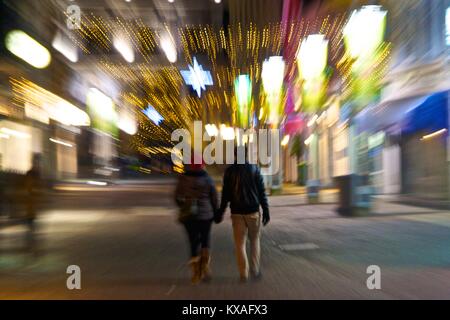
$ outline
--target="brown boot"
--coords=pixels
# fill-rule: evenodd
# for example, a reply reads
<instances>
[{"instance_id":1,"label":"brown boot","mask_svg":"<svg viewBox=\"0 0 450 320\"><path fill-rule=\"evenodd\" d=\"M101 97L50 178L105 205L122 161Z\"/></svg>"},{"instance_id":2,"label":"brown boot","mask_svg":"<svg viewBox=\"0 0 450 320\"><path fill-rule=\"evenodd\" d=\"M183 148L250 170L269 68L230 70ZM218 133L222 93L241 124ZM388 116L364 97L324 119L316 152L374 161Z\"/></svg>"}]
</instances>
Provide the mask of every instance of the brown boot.
<instances>
[{"instance_id":1,"label":"brown boot","mask_svg":"<svg viewBox=\"0 0 450 320\"><path fill-rule=\"evenodd\" d=\"M209 249L202 249L201 256L201 279L206 281L210 281L211 279L211 273L210 266L211 258L210 254Z\"/></svg>"},{"instance_id":2,"label":"brown boot","mask_svg":"<svg viewBox=\"0 0 450 320\"><path fill-rule=\"evenodd\" d=\"M201 260L201 257L195 257L190 260L189 264L191 268L192 272L192 276L191 280L192 284L198 284L201 280L201 268L200 264Z\"/></svg>"}]
</instances>

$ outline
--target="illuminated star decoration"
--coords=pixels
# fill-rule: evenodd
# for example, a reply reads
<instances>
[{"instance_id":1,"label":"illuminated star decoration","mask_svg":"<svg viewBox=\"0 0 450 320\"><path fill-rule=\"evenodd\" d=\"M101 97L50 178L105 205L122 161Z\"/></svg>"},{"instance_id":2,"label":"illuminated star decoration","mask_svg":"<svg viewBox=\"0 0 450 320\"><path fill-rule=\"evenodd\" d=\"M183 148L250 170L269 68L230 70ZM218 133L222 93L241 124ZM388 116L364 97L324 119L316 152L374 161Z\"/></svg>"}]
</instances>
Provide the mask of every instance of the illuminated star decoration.
<instances>
[{"instance_id":1,"label":"illuminated star decoration","mask_svg":"<svg viewBox=\"0 0 450 320\"><path fill-rule=\"evenodd\" d=\"M197 60L194 56L193 62L193 66L189 64L189 70L182 70L181 73L183 77L186 84L192 86L195 91L196 91L199 98L201 97L202 90L206 91L206 86L212 86L213 82L211 74L209 71L205 71L202 66L198 64Z\"/></svg>"},{"instance_id":2,"label":"illuminated star decoration","mask_svg":"<svg viewBox=\"0 0 450 320\"><path fill-rule=\"evenodd\" d=\"M164 119L156 110L153 106L149 105L148 104L148 108L142 112L156 125L159 126L162 121L164 121Z\"/></svg>"}]
</instances>

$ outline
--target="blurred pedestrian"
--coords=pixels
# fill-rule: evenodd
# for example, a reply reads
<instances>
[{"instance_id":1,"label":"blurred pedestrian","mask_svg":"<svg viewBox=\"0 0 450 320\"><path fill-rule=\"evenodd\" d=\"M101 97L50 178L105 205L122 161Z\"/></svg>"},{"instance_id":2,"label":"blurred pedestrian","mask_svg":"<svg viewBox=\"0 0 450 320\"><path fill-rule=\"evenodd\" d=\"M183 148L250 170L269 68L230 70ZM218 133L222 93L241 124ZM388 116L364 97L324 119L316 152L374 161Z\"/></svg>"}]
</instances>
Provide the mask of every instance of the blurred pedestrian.
<instances>
[{"instance_id":1,"label":"blurred pedestrian","mask_svg":"<svg viewBox=\"0 0 450 320\"><path fill-rule=\"evenodd\" d=\"M210 265L211 260L210 247L210 235L215 213L218 205L217 192L213 181L204 168L204 164L194 164L193 160L190 165L186 165L186 171L184 175L180 176L176 189L175 196L176 202L180 210L179 216L179 220L184 226L187 232L190 246L191 258L189 264L192 270L192 283L196 284L203 280L209 280L211 276Z\"/></svg>"},{"instance_id":2,"label":"blurred pedestrian","mask_svg":"<svg viewBox=\"0 0 450 320\"><path fill-rule=\"evenodd\" d=\"M36 221L38 213L38 205L40 200L42 188L41 162L41 158L40 154L33 154L32 167L26 174L25 177L25 202L26 208L25 217L25 221L28 228L27 243L29 248L35 249L35 245Z\"/></svg>"},{"instance_id":3,"label":"blurred pedestrian","mask_svg":"<svg viewBox=\"0 0 450 320\"><path fill-rule=\"evenodd\" d=\"M228 167L224 175L221 205L215 217L215 222L220 224L223 220L223 216L229 204L230 204L236 256L240 275L241 282L247 282L249 278L249 267L251 272L251 276L255 279L261 279L260 260L261 248L260 250L261 223L265 226L270 222L270 218L269 207L262 175L257 165L250 164L246 157L242 163L238 163L237 158L237 148L235 151L235 163ZM251 250L250 267L248 260L246 249L247 239L247 234L249 238ZM262 216L260 212L260 206L262 209Z\"/></svg>"}]
</instances>

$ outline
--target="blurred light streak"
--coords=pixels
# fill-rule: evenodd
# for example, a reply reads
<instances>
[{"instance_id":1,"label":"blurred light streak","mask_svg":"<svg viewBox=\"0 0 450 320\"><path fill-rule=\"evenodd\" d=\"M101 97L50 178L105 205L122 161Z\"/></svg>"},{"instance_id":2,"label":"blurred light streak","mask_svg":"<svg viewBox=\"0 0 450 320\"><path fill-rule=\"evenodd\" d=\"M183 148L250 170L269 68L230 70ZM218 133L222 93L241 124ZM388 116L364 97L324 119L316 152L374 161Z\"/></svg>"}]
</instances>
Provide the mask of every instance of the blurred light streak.
<instances>
[{"instance_id":1,"label":"blurred light streak","mask_svg":"<svg viewBox=\"0 0 450 320\"><path fill-rule=\"evenodd\" d=\"M132 110L125 106L123 106L120 110L119 116L119 120L118 125L119 129L123 131L129 135L134 135L138 132L138 127L135 115Z\"/></svg>"},{"instance_id":2,"label":"blurred light streak","mask_svg":"<svg viewBox=\"0 0 450 320\"><path fill-rule=\"evenodd\" d=\"M119 129L123 131L129 135L135 135L137 132L137 125L134 123L130 121L122 119L120 119L119 122Z\"/></svg>"},{"instance_id":3,"label":"blurred light streak","mask_svg":"<svg viewBox=\"0 0 450 320\"><path fill-rule=\"evenodd\" d=\"M49 139L49 140L54 143L57 144L65 146L71 148L73 147L73 145L69 143L65 142L64 141L52 138Z\"/></svg>"},{"instance_id":4,"label":"blurred light streak","mask_svg":"<svg viewBox=\"0 0 450 320\"><path fill-rule=\"evenodd\" d=\"M141 168L140 166L139 171L146 174L151 174L152 172L152 170L142 167Z\"/></svg>"},{"instance_id":5,"label":"blurred light streak","mask_svg":"<svg viewBox=\"0 0 450 320\"><path fill-rule=\"evenodd\" d=\"M184 169L183 167L175 166L173 167L173 171L177 173L182 174L184 173Z\"/></svg>"},{"instance_id":6,"label":"blurred light streak","mask_svg":"<svg viewBox=\"0 0 450 320\"><path fill-rule=\"evenodd\" d=\"M9 136L11 136L23 139L27 139L31 138L31 135L23 132L7 128L4 127L0 129L0 132Z\"/></svg>"},{"instance_id":7,"label":"blurred light streak","mask_svg":"<svg viewBox=\"0 0 450 320\"><path fill-rule=\"evenodd\" d=\"M447 129L443 129L436 131L430 134L426 135L421 138L422 142L424 140L428 140L434 138L443 134L447 132Z\"/></svg>"},{"instance_id":8,"label":"blurred light streak","mask_svg":"<svg viewBox=\"0 0 450 320\"><path fill-rule=\"evenodd\" d=\"M88 185L101 186L107 186L107 183L106 182L94 181L88 181L87 183Z\"/></svg>"},{"instance_id":9,"label":"blurred light streak","mask_svg":"<svg viewBox=\"0 0 450 320\"><path fill-rule=\"evenodd\" d=\"M113 42L114 46L116 49L128 63L133 63L135 60L135 56L131 43L127 40L125 36L121 35L119 35L115 37Z\"/></svg>"},{"instance_id":10,"label":"blurred light streak","mask_svg":"<svg viewBox=\"0 0 450 320\"><path fill-rule=\"evenodd\" d=\"M305 141L305 145L308 145L306 146L310 145L310 144L313 140L314 139L314 135L312 133L312 135L308 137Z\"/></svg>"},{"instance_id":11,"label":"blurred light streak","mask_svg":"<svg viewBox=\"0 0 450 320\"><path fill-rule=\"evenodd\" d=\"M17 104L25 107L26 114L36 120L43 121L48 118L52 119L66 125L79 126L90 126L90 119L87 113L65 100L56 95L25 79L19 80L11 79L12 89ZM32 106L34 112L27 111ZM32 117L34 113L37 117Z\"/></svg>"},{"instance_id":12,"label":"blurred light streak","mask_svg":"<svg viewBox=\"0 0 450 320\"><path fill-rule=\"evenodd\" d=\"M36 68L41 69L48 67L51 62L51 54L47 49L34 39L24 32L20 30L14 30L9 32L6 36L5 41L6 48L12 53L18 57L31 65Z\"/></svg>"},{"instance_id":13,"label":"blurred light streak","mask_svg":"<svg viewBox=\"0 0 450 320\"><path fill-rule=\"evenodd\" d=\"M317 114L316 114L308 121L307 125L308 127L312 127L316 122L318 118Z\"/></svg>"},{"instance_id":14,"label":"blurred light streak","mask_svg":"<svg viewBox=\"0 0 450 320\"><path fill-rule=\"evenodd\" d=\"M78 51L76 47L65 37L60 33L58 32L54 39L52 43L52 47L63 55L70 61L74 63L78 62L79 57L78 56Z\"/></svg>"},{"instance_id":15,"label":"blurred light streak","mask_svg":"<svg viewBox=\"0 0 450 320\"><path fill-rule=\"evenodd\" d=\"M165 54L169 62L174 63L177 61L177 51L173 40L171 36L167 35L166 35L161 38L161 47Z\"/></svg>"},{"instance_id":16,"label":"blurred light streak","mask_svg":"<svg viewBox=\"0 0 450 320\"><path fill-rule=\"evenodd\" d=\"M325 111L317 118L316 122L319 124L327 117L327 112Z\"/></svg>"}]
</instances>

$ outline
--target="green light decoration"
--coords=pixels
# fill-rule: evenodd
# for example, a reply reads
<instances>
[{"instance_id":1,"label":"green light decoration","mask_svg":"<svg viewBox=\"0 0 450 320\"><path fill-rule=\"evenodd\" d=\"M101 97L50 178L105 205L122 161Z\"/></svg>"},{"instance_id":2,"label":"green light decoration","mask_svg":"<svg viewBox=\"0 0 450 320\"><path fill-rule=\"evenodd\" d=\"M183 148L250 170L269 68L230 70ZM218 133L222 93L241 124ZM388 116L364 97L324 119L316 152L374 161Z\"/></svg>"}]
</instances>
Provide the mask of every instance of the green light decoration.
<instances>
[{"instance_id":1,"label":"green light decoration","mask_svg":"<svg viewBox=\"0 0 450 320\"><path fill-rule=\"evenodd\" d=\"M235 87L235 92L237 107L238 123L241 128L248 128L250 123L251 113L252 89L252 83L248 75L239 75L235 81L234 85Z\"/></svg>"},{"instance_id":2,"label":"green light decoration","mask_svg":"<svg viewBox=\"0 0 450 320\"><path fill-rule=\"evenodd\" d=\"M384 37L386 29L386 18L387 12L382 10L381 6L369 5L354 11L344 29L344 40L347 53L352 60L351 75L352 73L351 92L351 98L356 109L360 109L364 107L379 96L380 86L379 79L373 75L377 73L381 60L382 49L385 48Z\"/></svg>"},{"instance_id":3,"label":"green light decoration","mask_svg":"<svg viewBox=\"0 0 450 320\"><path fill-rule=\"evenodd\" d=\"M261 75L263 83L264 90L267 98L267 105L269 112L268 117L268 121L273 127L277 127L280 121L280 116L282 113L282 90L283 82L285 74L285 63L282 56L273 56L268 59L264 61Z\"/></svg>"},{"instance_id":4,"label":"green light decoration","mask_svg":"<svg viewBox=\"0 0 450 320\"><path fill-rule=\"evenodd\" d=\"M328 52L328 42L322 34L313 34L304 39L300 47L297 58L300 78L303 82L302 91L302 104L304 112L315 112L321 108L325 99L326 91L326 86L329 74L325 72L327 70Z\"/></svg>"},{"instance_id":5,"label":"green light decoration","mask_svg":"<svg viewBox=\"0 0 450 320\"><path fill-rule=\"evenodd\" d=\"M92 119L92 127L98 130L117 138L119 134L118 127L118 116L112 99L104 94L96 88L91 88L88 93L87 100L87 107Z\"/></svg>"}]
</instances>

